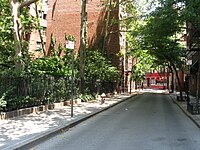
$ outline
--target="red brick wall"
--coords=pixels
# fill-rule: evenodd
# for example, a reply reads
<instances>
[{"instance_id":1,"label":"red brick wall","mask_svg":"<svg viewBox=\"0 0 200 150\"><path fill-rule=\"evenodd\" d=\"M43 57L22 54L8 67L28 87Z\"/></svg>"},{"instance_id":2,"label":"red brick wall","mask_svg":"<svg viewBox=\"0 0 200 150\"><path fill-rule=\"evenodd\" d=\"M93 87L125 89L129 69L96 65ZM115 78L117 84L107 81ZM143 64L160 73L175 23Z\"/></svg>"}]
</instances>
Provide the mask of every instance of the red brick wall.
<instances>
[{"instance_id":1,"label":"red brick wall","mask_svg":"<svg viewBox=\"0 0 200 150\"><path fill-rule=\"evenodd\" d=\"M81 0L49 0L48 5L49 8L47 16L47 39L46 46L48 51L50 44L50 38L51 32L56 38L57 43L56 45L57 47L59 43L65 44L65 33L75 36L76 42L75 48L77 52L79 48L80 38L80 20L81 4ZM88 46L91 47L99 47L100 44L105 33L105 15L106 15L104 10L100 3L100 0L88 0L87 8L88 18ZM118 66L118 59L115 55L120 49L119 42L119 38L118 25L115 25L110 28L114 31L110 36L109 35L108 42L106 48L109 52L108 51L109 54L107 55L111 55L113 62L114 66ZM111 17L114 18L118 19L118 11L116 8L116 10L112 12ZM54 12L53 14L51 13Z\"/></svg>"},{"instance_id":2,"label":"red brick wall","mask_svg":"<svg viewBox=\"0 0 200 150\"><path fill-rule=\"evenodd\" d=\"M46 44L47 50L49 49L50 41L50 35L53 34L56 39L57 43L56 45L57 47L59 43L63 43L64 46L65 42L65 33L68 34L75 36L76 40L76 48L78 44L79 46L79 40L80 20L80 9L81 9L79 0L49 0L48 4L47 23L47 40Z\"/></svg>"}]
</instances>

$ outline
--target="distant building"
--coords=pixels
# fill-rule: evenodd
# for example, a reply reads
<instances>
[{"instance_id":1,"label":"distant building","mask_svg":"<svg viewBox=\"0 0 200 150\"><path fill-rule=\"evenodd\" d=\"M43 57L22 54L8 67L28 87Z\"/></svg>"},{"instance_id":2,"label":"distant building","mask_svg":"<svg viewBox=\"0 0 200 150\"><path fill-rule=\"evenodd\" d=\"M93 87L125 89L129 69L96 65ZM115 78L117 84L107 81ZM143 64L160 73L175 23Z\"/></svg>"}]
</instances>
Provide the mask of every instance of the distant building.
<instances>
[{"instance_id":1,"label":"distant building","mask_svg":"<svg viewBox=\"0 0 200 150\"><path fill-rule=\"evenodd\" d=\"M169 82L169 73L167 72L154 72L152 73L146 73L145 78L146 78L145 81L145 88L158 89L167 89Z\"/></svg>"},{"instance_id":2,"label":"distant building","mask_svg":"<svg viewBox=\"0 0 200 150\"><path fill-rule=\"evenodd\" d=\"M30 14L35 17L38 15L39 19L38 25L41 27L40 32L39 34L39 30L33 29L30 35L29 40L29 51L33 56L33 58L39 58L43 57L42 47L42 43L44 45L44 49L45 51L46 40L46 36L47 20L47 16L48 6L47 4L48 0L40 0L40 1L37 5L37 9L35 4L32 4L30 7Z\"/></svg>"}]
</instances>

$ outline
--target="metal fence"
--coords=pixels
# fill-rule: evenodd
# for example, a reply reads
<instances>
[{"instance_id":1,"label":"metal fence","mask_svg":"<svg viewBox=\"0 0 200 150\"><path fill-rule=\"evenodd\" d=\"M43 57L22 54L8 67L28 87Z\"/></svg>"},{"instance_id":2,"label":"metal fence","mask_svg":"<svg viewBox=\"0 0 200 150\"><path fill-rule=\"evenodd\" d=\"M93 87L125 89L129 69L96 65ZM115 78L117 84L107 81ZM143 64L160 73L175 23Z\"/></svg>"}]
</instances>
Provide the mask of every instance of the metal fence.
<instances>
[{"instance_id":1,"label":"metal fence","mask_svg":"<svg viewBox=\"0 0 200 150\"><path fill-rule=\"evenodd\" d=\"M1 76L0 79L0 98L7 102L7 104L5 108L3 108L3 111L9 111L18 109L48 104L51 104L55 102L59 102L63 101L70 100L71 96L71 89L72 85L71 78L66 77L62 77L47 75L42 75L38 76L34 75L29 75L27 76L19 77L15 77ZM113 92L115 88L116 84L117 83L102 81L104 82L98 82L94 81L85 81L85 91L90 94L94 95L98 93L99 94L103 92L106 93ZM79 92L79 83L80 83L78 79L74 79L74 97L78 97L80 93Z\"/></svg>"},{"instance_id":2,"label":"metal fence","mask_svg":"<svg viewBox=\"0 0 200 150\"><path fill-rule=\"evenodd\" d=\"M192 115L199 114L200 114L200 105L196 103L188 103L187 105L187 109Z\"/></svg>"}]
</instances>

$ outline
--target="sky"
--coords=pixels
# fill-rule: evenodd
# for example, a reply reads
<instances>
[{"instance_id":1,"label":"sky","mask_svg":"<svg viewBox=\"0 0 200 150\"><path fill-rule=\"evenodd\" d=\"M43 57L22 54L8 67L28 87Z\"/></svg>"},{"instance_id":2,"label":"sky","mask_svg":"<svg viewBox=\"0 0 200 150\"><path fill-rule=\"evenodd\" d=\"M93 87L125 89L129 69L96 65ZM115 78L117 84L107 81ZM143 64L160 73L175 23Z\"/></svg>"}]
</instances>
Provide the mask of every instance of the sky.
<instances>
[{"instance_id":1,"label":"sky","mask_svg":"<svg viewBox=\"0 0 200 150\"><path fill-rule=\"evenodd\" d=\"M144 15L149 13L153 11L153 9L154 11L157 5L158 7L158 0L136 0L137 4L138 2L138 8L140 13L141 11L141 15Z\"/></svg>"}]
</instances>

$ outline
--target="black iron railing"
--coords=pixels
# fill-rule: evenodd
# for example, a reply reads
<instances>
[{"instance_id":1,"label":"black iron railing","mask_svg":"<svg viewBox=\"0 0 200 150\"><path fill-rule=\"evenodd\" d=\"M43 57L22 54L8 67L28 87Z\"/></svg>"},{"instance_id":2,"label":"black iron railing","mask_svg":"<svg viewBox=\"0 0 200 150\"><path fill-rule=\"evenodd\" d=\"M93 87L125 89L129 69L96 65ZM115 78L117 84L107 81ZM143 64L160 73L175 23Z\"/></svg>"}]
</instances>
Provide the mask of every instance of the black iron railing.
<instances>
[{"instance_id":1,"label":"black iron railing","mask_svg":"<svg viewBox=\"0 0 200 150\"><path fill-rule=\"evenodd\" d=\"M188 103L187 105L187 109L191 114L195 115L196 114L200 114L200 105L196 103Z\"/></svg>"},{"instance_id":2,"label":"black iron railing","mask_svg":"<svg viewBox=\"0 0 200 150\"><path fill-rule=\"evenodd\" d=\"M6 107L3 107L3 111L9 111L18 109L48 104L70 100L71 96L71 87L72 81L71 83L71 78L67 77L54 76L48 75L29 75L21 77L16 77L0 76L0 98L5 101L7 102ZM85 89L86 93L93 94L93 95L97 94L113 92L116 86L116 83L104 81L98 82L95 80L91 81L85 81ZM74 79L74 97L78 97L80 93L79 92L80 83L78 79Z\"/></svg>"}]
</instances>

